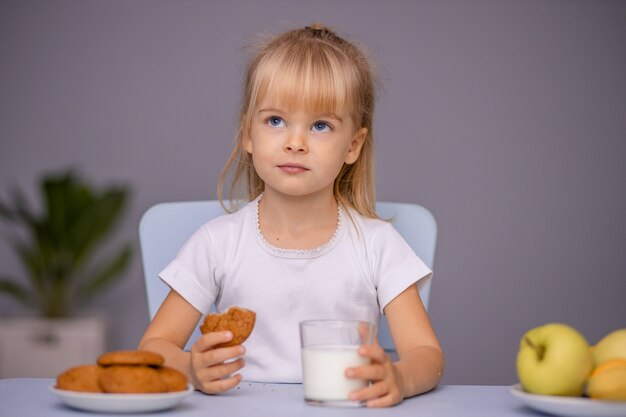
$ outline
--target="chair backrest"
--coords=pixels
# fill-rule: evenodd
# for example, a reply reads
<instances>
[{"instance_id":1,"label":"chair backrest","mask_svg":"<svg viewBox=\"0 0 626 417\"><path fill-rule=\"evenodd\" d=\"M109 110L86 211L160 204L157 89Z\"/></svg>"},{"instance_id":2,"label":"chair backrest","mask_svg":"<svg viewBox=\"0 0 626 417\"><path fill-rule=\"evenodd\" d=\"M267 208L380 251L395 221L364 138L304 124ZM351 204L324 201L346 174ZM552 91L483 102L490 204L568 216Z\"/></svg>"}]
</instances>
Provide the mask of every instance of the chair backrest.
<instances>
[{"instance_id":1,"label":"chair backrest","mask_svg":"<svg viewBox=\"0 0 626 417\"><path fill-rule=\"evenodd\" d=\"M139 227L139 235L150 319L153 318L170 288L158 278L158 274L171 261L188 238L203 224L213 218L225 213L218 201L202 201L161 203L150 207L142 216ZM433 215L425 208L415 204L383 202L378 202L376 208L381 218L390 219L398 231L423 261L432 269L434 260L437 232L437 226ZM379 338L382 347L389 350L394 348L386 321L383 316L380 321ZM420 295L426 308L428 308L430 289L430 283L420 289ZM187 344L186 349L199 337L200 333L197 328Z\"/></svg>"}]
</instances>

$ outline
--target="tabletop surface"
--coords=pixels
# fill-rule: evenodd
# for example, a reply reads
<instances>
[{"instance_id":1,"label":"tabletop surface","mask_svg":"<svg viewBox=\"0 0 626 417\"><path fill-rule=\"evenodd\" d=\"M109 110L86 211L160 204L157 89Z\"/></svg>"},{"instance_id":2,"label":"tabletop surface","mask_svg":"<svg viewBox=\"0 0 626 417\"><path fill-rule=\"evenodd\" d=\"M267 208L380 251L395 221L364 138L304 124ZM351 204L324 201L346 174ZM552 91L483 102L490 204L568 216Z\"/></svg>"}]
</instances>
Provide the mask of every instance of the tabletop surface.
<instances>
[{"instance_id":1,"label":"tabletop surface","mask_svg":"<svg viewBox=\"0 0 626 417\"><path fill-rule=\"evenodd\" d=\"M478 416L482 417L533 416L541 415L526 407L509 392L510 386L488 386L446 385L438 387L434 391L408 399L394 407L379 409L355 408L351 409L319 407L305 404L303 397L303 390L301 384L270 384L242 382L237 388L226 393L218 395L206 395L196 391L172 409L155 413L160 416L193 416L212 417L263 416L268 415L272 417L293 416L331 417L338 416L363 416L392 417L412 416L426 417L433 416ZM22 417L55 416L69 417L82 415L101 416L120 416L125 414L90 413L68 407L50 389L55 379L39 378L0 379L0 416ZM135 416L139 414L127 414Z\"/></svg>"}]
</instances>

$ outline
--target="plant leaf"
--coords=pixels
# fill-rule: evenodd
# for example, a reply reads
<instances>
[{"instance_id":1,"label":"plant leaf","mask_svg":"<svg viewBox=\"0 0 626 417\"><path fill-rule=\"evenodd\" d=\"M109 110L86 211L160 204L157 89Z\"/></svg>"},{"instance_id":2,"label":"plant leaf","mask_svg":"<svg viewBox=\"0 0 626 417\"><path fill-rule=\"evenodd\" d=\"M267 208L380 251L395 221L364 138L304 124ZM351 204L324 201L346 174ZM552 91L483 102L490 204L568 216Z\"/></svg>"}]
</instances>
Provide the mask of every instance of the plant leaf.
<instances>
[{"instance_id":1,"label":"plant leaf","mask_svg":"<svg viewBox=\"0 0 626 417\"><path fill-rule=\"evenodd\" d=\"M0 217L1 217L8 221L11 221L15 219L13 211L1 200L0 201Z\"/></svg>"},{"instance_id":2,"label":"plant leaf","mask_svg":"<svg viewBox=\"0 0 626 417\"><path fill-rule=\"evenodd\" d=\"M34 250L28 245L16 239L9 241L16 254L21 262L23 268L33 283L33 284L37 284L41 277L41 269L42 271L41 259L37 257Z\"/></svg>"},{"instance_id":3,"label":"plant leaf","mask_svg":"<svg viewBox=\"0 0 626 417\"><path fill-rule=\"evenodd\" d=\"M29 206L26 199L21 191L16 187L11 190L12 191L11 195L15 205L14 212L17 219L23 223L28 226L33 224L37 222L37 217L36 215Z\"/></svg>"},{"instance_id":4,"label":"plant leaf","mask_svg":"<svg viewBox=\"0 0 626 417\"><path fill-rule=\"evenodd\" d=\"M82 265L91 254L95 248L106 236L112 232L125 207L128 193L126 189L120 188L113 188L108 190L94 200L90 210L85 211L78 217L73 229L70 231L73 238L73 245L76 249L76 259L78 266Z\"/></svg>"},{"instance_id":5,"label":"plant leaf","mask_svg":"<svg viewBox=\"0 0 626 417\"><path fill-rule=\"evenodd\" d=\"M78 294L80 301L87 300L122 276L122 272L130 265L130 261L132 257L132 250L129 244L127 245L101 267L98 270L95 274L92 279L88 280L78 289Z\"/></svg>"},{"instance_id":6,"label":"plant leaf","mask_svg":"<svg viewBox=\"0 0 626 417\"><path fill-rule=\"evenodd\" d=\"M130 248L126 247L105 263L92 275L85 274L91 258L103 239L113 231L123 212L130 191L125 187L116 186L101 188L93 187L71 170L43 176L38 183L43 210L41 214L31 210L24 195L16 188L9 194L9 198L0 202L0 218L22 228L24 236L8 239L20 260L29 280L29 286L21 287L6 279L2 292L17 298L27 299L46 315L63 315L70 311L72 303L82 302L84 298L89 298L114 281L129 264L131 256Z\"/></svg>"},{"instance_id":7,"label":"plant leaf","mask_svg":"<svg viewBox=\"0 0 626 417\"><path fill-rule=\"evenodd\" d=\"M14 207L10 207L8 203L0 202L0 216L13 223L22 223L28 226L36 221L36 216L28 206L26 199L20 190L15 186L10 191L10 196Z\"/></svg>"},{"instance_id":8,"label":"plant leaf","mask_svg":"<svg viewBox=\"0 0 626 417\"><path fill-rule=\"evenodd\" d=\"M29 306L32 300L30 296L30 292L26 288L12 280L6 277L0 277L0 292L8 295L12 297L20 302L25 306Z\"/></svg>"}]
</instances>

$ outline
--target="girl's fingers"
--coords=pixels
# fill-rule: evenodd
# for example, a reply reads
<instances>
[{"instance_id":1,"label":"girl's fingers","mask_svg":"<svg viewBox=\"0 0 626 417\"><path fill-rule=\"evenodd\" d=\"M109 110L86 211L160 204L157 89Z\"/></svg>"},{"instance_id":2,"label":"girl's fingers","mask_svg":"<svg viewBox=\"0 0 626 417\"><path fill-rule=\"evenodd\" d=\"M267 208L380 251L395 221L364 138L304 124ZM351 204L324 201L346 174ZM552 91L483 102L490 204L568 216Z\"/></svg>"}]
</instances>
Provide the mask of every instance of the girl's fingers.
<instances>
[{"instance_id":1,"label":"girl's fingers","mask_svg":"<svg viewBox=\"0 0 626 417\"><path fill-rule=\"evenodd\" d=\"M349 378L364 379L375 381L384 379L386 373L386 369L391 365L389 358L384 350L377 344L373 345L364 345L359 348L359 354L364 357L371 359L371 364L358 367L348 368L345 375Z\"/></svg>"},{"instance_id":2,"label":"girl's fingers","mask_svg":"<svg viewBox=\"0 0 626 417\"><path fill-rule=\"evenodd\" d=\"M356 401L360 401L367 400L383 396L388 393L388 389L386 387L382 382L377 384L373 384L350 393L350 399Z\"/></svg>"},{"instance_id":3,"label":"girl's fingers","mask_svg":"<svg viewBox=\"0 0 626 417\"><path fill-rule=\"evenodd\" d=\"M208 333L199 338L192 346L191 353L191 367L192 381L197 388L206 393L216 393L225 391L235 386L241 381L241 375L231 375L241 369L245 364L242 358L236 360L228 361L245 354L245 348L240 345L228 347L214 348L214 346L228 341L232 339L232 333L227 331L225 332L218 332Z\"/></svg>"},{"instance_id":4,"label":"girl's fingers","mask_svg":"<svg viewBox=\"0 0 626 417\"><path fill-rule=\"evenodd\" d=\"M358 325L358 330L359 336L362 341L373 339L375 344L376 342L377 344L377 340L375 336L371 334L374 330L370 323L366 322L360 322Z\"/></svg>"},{"instance_id":5,"label":"girl's fingers","mask_svg":"<svg viewBox=\"0 0 626 417\"><path fill-rule=\"evenodd\" d=\"M354 401L366 401L366 407L385 407L397 404L402 401L402 397L397 389L390 389L389 385L383 382L380 382L353 392L350 395L350 399Z\"/></svg>"},{"instance_id":6,"label":"girl's fingers","mask_svg":"<svg viewBox=\"0 0 626 417\"><path fill-rule=\"evenodd\" d=\"M200 369L219 364L227 360L235 358L244 354L246 349L242 345L238 345L229 347L211 349L203 351L199 349L205 344L197 344L197 343L192 346L191 355L192 366L196 369ZM212 341L208 342L212 344ZM217 343L222 343L221 341Z\"/></svg>"},{"instance_id":7,"label":"girl's fingers","mask_svg":"<svg viewBox=\"0 0 626 417\"><path fill-rule=\"evenodd\" d=\"M366 407L387 407L399 403L403 399L394 376L393 366L386 352L377 345L364 345L359 348L360 355L371 359L372 364L346 369L346 377L353 379L360 379L372 381L372 384L359 390L355 391L350 394L350 399L357 401L366 401Z\"/></svg>"},{"instance_id":8,"label":"girl's fingers","mask_svg":"<svg viewBox=\"0 0 626 417\"><path fill-rule=\"evenodd\" d=\"M245 349L242 345L224 348L220 348L206 352L191 355L191 363L193 368L197 370L214 367L224 363L224 362L241 356L245 353Z\"/></svg>"},{"instance_id":9,"label":"girl's fingers","mask_svg":"<svg viewBox=\"0 0 626 417\"><path fill-rule=\"evenodd\" d=\"M403 400L397 396L391 394L379 398L375 398L367 401L366 406L370 408L375 408L388 407L399 403Z\"/></svg>"},{"instance_id":10,"label":"girl's fingers","mask_svg":"<svg viewBox=\"0 0 626 417\"><path fill-rule=\"evenodd\" d=\"M232 340L233 336L232 332L228 331L222 331L218 332L210 332L203 335L193 344L191 348L191 352L203 352L208 350L221 343L224 343Z\"/></svg>"},{"instance_id":11,"label":"girl's fingers","mask_svg":"<svg viewBox=\"0 0 626 417\"><path fill-rule=\"evenodd\" d=\"M230 389L237 385L241 380L241 375L237 374L233 375L233 373L243 368L244 364L243 358L239 360L199 370L195 375L194 386L202 391L206 393L219 393Z\"/></svg>"},{"instance_id":12,"label":"girl's fingers","mask_svg":"<svg viewBox=\"0 0 626 417\"><path fill-rule=\"evenodd\" d=\"M201 383L199 387L196 387L203 392L209 394L214 394L224 392L229 390L233 388L238 385L241 381L242 377L239 373L228 378L205 382Z\"/></svg>"},{"instance_id":13,"label":"girl's fingers","mask_svg":"<svg viewBox=\"0 0 626 417\"><path fill-rule=\"evenodd\" d=\"M363 379L373 381L378 381L384 379L385 375L385 369L379 364L373 364L352 368L348 368L345 373L347 378L354 379Z\"/></svg>"},{"instance_id":14,"label":"girl's fingers","mask_svg":"<svg viewBox=\"0 0 626 417\"><path fill-rule=\"evenodd\" d=\"M241 369L246 365L243 359L238 359L238 360L213 366L198 370L197 372L197 376L200 382L209 381L213 381L227 377L228 377Z\"/></svg>"},{"instance_id":15,"label":"girl's fingers","mask_svg":"<svg viewBox=\"0 0 626 417\"><path fill-rule=\"evenodd\" d=\"M377 342L372 345L364 345L360 346L358 352L361 356L369 358L374 362L383 363L389 360L387 353L379 346Z\"/></svg>"}]
</instances>

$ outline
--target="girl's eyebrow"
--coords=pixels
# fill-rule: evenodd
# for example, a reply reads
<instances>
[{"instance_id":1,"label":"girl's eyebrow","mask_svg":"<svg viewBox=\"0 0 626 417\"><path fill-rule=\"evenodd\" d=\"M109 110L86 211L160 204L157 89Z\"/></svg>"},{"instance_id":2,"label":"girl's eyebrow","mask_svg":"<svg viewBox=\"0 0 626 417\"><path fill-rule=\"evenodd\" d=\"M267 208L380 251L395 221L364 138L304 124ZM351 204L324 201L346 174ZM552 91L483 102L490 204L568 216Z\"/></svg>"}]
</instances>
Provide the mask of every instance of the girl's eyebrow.
<instances>
[{"instance_id":1,"label":"girl's eyebrow","mask_svg":"<svg viewBox=\"0 0 626 417\"><path fill-rule=\"evenodd\" d=\"M335 113L331 112L327 112L325 113L321 113L315 114L315 118L331 118L337 120L341 123L344 119ZM257 113L262 113L266 112L273 113L282 113L284 112L279 109L274 108L270 107L266 107L268 108L260 108Z\"/></svg>"},{"instance_id":2,"label":"girl's eyebrow","mask_svg":"<svg viewBox=\"0 0 626 417\"><path fill-rule=\"evenodd\" d=\"M334 119L340 122L343 122L343 118L338 115L334 113L330 112L331 113L323 113L318 115L318 117L325 118L329 118Z\"/></svg>"},{"instance_id":3,"label":"girl's eyebrow","mask_svg":"<svg viewBox=\"0 0 626 417\"><path fill-rule=\"evenodd\" d=\"M258 110L258 113L268 112L277 113L282 113L281 110L273 108L262 108Z\"/></svg>"}]
</instances>

